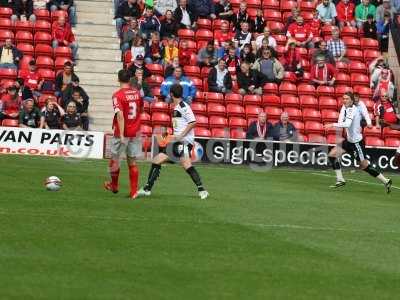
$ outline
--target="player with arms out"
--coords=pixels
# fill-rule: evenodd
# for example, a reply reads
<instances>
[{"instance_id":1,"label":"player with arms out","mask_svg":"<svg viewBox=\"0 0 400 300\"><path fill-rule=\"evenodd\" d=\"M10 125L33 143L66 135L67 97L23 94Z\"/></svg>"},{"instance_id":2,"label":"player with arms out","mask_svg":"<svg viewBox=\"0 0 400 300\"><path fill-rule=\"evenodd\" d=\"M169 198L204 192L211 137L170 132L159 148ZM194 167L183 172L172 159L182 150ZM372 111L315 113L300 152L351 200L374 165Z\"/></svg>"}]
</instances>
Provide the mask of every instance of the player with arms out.
<instances>
[{"instance_id":1,"label":"player with arms out","mask_svg":"<svg viewBox=\"0 0 400 300\"><path fill-rule=\"evenodd\" d=\"M178 84L173 84L170 89L170 94L175 106L173 113L173 132L174 134L173 141L166 146L160 149L160 153L154 157L148 177L147 183L139 192L139 196L150 196L155 182L159 176L162 164L173 158L179 159L180 163L197 187L200 199L205 199L210 195L204 188L200 177L196 169L192 164L190 155L194 145L194 128L196 124L196 119L189 105L182 100L182 86Z\"/></svg>"},{"instance_id":2,"label":"player with arms out","mask_svg":"<svg viewBox=\"0 0 400 300\"><path fill-rule=\"evenodd\" d=\"M143 109L143 102L139 90L131 87L129 73L125 70L118 71L118 78L120 85L120 89L113 94L113 107L115 113L113 123L114 134L111 143L111 159L109 163L109 171L111 178L111 182L104 182L105 189L114 193L118 193L119 182L118 182L120 170L120 156L125 147L126 150L127 160L129 170L130 188L130 198L135 199L137 195L139 172L136 163L136 157L141 153L140 128L141 124L140 115Z\"/></svg>"},{"instance_id":3,"label":"player with arms out","mask_svg":"<svg viewBox=\"0 0 400 300\"><path fill-rule=\"evenodd\" d=\"M329 124L324 125L326 129L335 127L338 128L345 128L346 132L346 138L340 146L336 146L331 149L328 155L333 168L335 170L337 179L336 184L331 187L336 188L343 187L346 183L342 173L339 157L346 152L354 156L359 163L361 169L365 171L372 176L378 178L384 185L388 194L391 190L392 180L387 178L373 167L366 158L364 141L363 140L361 122L363 116L360 109L354 104L354 96L352 92L348 92L343 95L343 105L341 109L337 123Z\"/></svg>"}]
</instances>

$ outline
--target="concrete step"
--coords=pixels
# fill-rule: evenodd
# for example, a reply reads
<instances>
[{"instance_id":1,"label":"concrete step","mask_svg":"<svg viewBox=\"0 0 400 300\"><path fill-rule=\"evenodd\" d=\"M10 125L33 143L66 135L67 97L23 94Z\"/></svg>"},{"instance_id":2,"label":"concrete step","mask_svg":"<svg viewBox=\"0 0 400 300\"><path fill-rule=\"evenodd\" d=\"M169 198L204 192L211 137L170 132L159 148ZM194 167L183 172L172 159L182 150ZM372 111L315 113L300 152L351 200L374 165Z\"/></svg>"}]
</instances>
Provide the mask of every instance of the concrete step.
<instances>
[{"instance_id":1,"label":"concrete step","mask_svg":"<svg viewBox=\"0 0 400 300\"><path fill-rule=\"evenodd\" d=\"M99 49L118 50L119 52L120 48L120 45L118 41L104 42L95 42L91 41L89 42L80 40L79 38L78 42L80 51L83 51L81 50L86 48L95 49Z\"/></svg>"},{"instance_id":2,"label":"concrete step","mask_svg":"<svg viewBox=\"0 0 400 300\"><path fill-rule=\"evenodd\" d=\"M119 39L115 37L102 37L90 36L80 35L82 36L77 36L77 39L79 43L79 46L81 46L81 43L93 43L112 44L119 44Z\"/></svg>"},{"instance_id":3,"label":"concrete step","mask_svg":"<svg viewBox=\"0 0 400 300\"><path fill-rule=\"evenodd\" d=\"M113 14L113 6L112 2L98 1L77 1L77 5L76 3L78 15L79 17L80 12L105 13L109 13Z\"/></svg>"},{"instance_id":4,"label":"concrete step","mask_svg":"<svg viewBox=\"0 0 400 300\"><path fill-rule=\"evenodd\" d=\"M106 11L104 13L88 12L80 12L78 15L78 24L82 24L101 25L114 25L113 19L114 15L112 12L112 14Z\"/></svg>"},{"instance_id":5,"label":"concrete step","mask_svg":"<svg viewBox=\"0 0 400 300\"><path fill-rule=\"evenodd\" d=\"M81 24L77 24L76 30L75 33L78 37L82 36L103 37L108 37L108 38L112 37L116 37L116 27L112 25L97 25Z\"/></svg>"},{"instance_id":6,"label":"concrete step","mask_svg":"<svg viewBox=\"0 0 400 300\"><path fill-rule=\"evenodd\" d=\"M100 86L117 87L118 85L117 78L115 74L109 74L95 73L81 72L77 72L78 75L80 79L80 82L84 83L87 82L91 84L91 85Z\"/></svg>"},{"instance_id":7,"label":"concrete step","mask_svg":"<svg viewBox=\"0 0 400 300\"><path fill-rule=\"evenodd\" d=\"M106 117L112 118L114 114L112 109L104 109L96 107L95 109L90 109L89 112L90 116L94 118L98 117L103 118L108 118Z\"/></svg>"},{"instance_id":8,"label":"concrete step","mask_svg":"<svg viewBox=\"0 0 400 300\"><path fill-rule=\"evenodd\" d=\"M122 64L120 62L104 61L81 60L80 60L75 68L76 73L77 72L99 73L104 73L117 74L118 71L122 68Z\"/></svg>"},{"instance_id":9,"label":"concrete step","mask_svg":"<svg viewBox=\"0 0 400 300\"><path fill-rule=\"evenodd\" d=\"M100 61L121 62L121 51L119 50L101 49L83 48L79 50L79 60Z\"/></svg>"},{"instance_id":10,"label":"concrete step","mask_svg":"<svg viewBox=\"0 0 400 300\"><path fill-rule=\"evenodd\" d=\"M97 97L100 98L106 99L107 98L111 99L111 96L116 89L115 87L105 86L100 86L91 84L91 82L83 82L81 83L85 90L92 95Z\"/></svg>"}]
</instances>

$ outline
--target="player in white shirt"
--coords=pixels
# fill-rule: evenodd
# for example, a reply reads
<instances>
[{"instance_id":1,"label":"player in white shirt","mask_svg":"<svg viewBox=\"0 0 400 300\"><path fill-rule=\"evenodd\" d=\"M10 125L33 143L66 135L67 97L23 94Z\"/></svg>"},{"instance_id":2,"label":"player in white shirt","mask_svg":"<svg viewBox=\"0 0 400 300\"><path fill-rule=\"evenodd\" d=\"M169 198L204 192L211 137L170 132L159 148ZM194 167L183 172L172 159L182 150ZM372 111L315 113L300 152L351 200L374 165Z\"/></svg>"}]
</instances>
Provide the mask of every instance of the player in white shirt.
<instances>
[{"instance_id":1,"label":"player in white shirt","mask_svg":"<svg viewBox=\"0 0 400 300\"><path fill-rule=\"evenodd\" d=\"M161 148L159 153L154 157L146 185L138 192L138 196L150 196L152 187L159 176L162 164L170 160L179 160L180 163L197 187L200 199L205 199L210 195L204 188L200 176L195 168L192 164L191 158L191 154L194 144L194 128L196 124L196 120L191 108L187 103L183 101L182 96L183 90L181 84L173 84L170 89L170 93L174 103L175 107L173 111L172 121L174 137L172 142L168 143L165 147Z\"/></svg>"},{"instance_id":2,"label":"player in white shirt","mask_svg":"<svg viewBox=\"0 0 400 300\"><path fill-rule=\"evenodd\" d=\"M344 128L346 131L346 138L339 147L339 144L331 149L328 155L333 168L336 173L336 184L331 187L337 188L344 186L346 183L342 173L341 167L339 159L346 152L354 156L359 163L361 169L365 171L372 176L378 178L384 185L388 194L391 190L392 180L385 177L370 164L365 155L365 145L363 139L361 122L363 117L365 118L362 106L356 106L354 103L354 96L352 92L348 92L343 95L343 103L337 123L329 124L324 125L326 129L334 127L339 128ZM368 115L367 124L371 124L371 121Z\"/></svg>"}]
</instances>

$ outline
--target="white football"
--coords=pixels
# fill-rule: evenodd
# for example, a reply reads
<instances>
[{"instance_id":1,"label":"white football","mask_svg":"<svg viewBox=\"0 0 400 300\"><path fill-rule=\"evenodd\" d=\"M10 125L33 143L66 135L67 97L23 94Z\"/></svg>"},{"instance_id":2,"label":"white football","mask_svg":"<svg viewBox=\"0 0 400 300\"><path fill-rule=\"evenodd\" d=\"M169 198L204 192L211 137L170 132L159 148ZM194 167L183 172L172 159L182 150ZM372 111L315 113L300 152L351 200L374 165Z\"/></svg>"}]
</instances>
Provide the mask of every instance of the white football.
<instances>
[{"instance_id":1,"label":"white football","mask_svg":"<svg viewBox=\"0 0 400 300\"><path fill-rule=\"evenodd\" d=\"M61 188L62 184L61 180L57 177L55 176L51 176L47 178L45 182L46 189L49 191L57 191Z\"/></svg>"}]
</instances>

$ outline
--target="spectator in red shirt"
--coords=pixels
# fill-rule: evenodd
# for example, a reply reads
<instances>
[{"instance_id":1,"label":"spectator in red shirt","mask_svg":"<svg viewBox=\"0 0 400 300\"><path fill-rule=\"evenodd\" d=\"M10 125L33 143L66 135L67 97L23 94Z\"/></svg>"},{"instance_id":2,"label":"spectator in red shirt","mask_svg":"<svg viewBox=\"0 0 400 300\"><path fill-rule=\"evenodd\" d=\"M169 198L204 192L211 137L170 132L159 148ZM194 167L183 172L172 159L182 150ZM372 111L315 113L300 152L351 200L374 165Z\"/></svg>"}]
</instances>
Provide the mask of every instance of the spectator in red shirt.
<instances>
[{"instance_id":1,"label":"spectator in red shirt","mask_svg":"<svg viewBox=\"0 0 400 300\"><path fill-rule=\"evenodd\" d=\"M384 94L380 97L380 101L376 102L374 106L374 112L376 124L376 127L379 128L384 125L388 125L397 124L398 122L398 116L395 112L394 108L392 104L389 100L389 96L386 92L386 94Z\"/></svg>"},{"instance_id":2,"label":"spectator in red shirt","mask_svg":"<svg viewBox=\"0 0 400 300\"><path fill-rule=\"evenodd\" d=\"M314 85L318 86L323 85L333 86L335 82L336 72L337 74L336 68L332 65L328 63L326 63L325 58L321 56L317 58L317 64L311 67L311 81Z\"/></svg>"},{"instance_id":3,"label":"spectator in red shirt","mask_svg":"<svg viewBox=\"0 0 400 300\"><path fill-rule=\"evenodd\" d=\"M236 48L233 46L228 49L228 54L223 57L223 59L225 62L228 70L231 74L235 74L238 70L239 72L240 64L240 60L237 54Z\"/></svg>"},{"instance_id":4,"label":"spectator in red shirt","mask_svg":"<svg viewBox=\"0 0 400 300\"><path fill-rule=\"evenodd\" d=\"M291 24L288 29L287 36L290 38L294 39L296 42L297 46L301 47L305 47L312 48L312 43L313 35L308 26L305 25L303 17L300 16L296 18L296 23Z\"/></svg>"},{"instance_id":5,"label":"spectator in red shirt","mask_svg":"<svg viewBox=\"0 0 400 300\"><path fill-rule=\"evenodd\" d=\"M313 17L307 24L309 31L313 34L314 44L316 39L321 37L321 31L322 23L319 17L319 13L318 10L314 10L313 15Z\"/></svg>"},{"instance_id":6,"label":"spectator in red shirt","mask_svg":"<svg viewBox=\"0 0 400 300\"><path fill-rule=\"evenodd\" d=\"M348 0L341 0L336 6L338 24L340 28L341 29L346 26L351 26L355 28L356 24L354 16L355 10L355 5L352 1Z\"/></svg>"},{"instance_id":7,"label":"spectator in red shirt","mask_svg":"<svg viewBox=\"0 0 400 300\"><path fill-rule=\"evenodd\" d=\"M188 48L188 42L185 40L183 40L179 48L179 52L178 55L181 65L191 65L191 56L193 52L192 50Z\"/></svg>"},{"instance_id":8,"label":"spectator in red shirt","mask_svg":"<svg viewBox=\"0 0 400 300\"><path fill-rule=\"evenodd\" d=\"M4 120L5 119L17 119L17 121L19 117L19 113L21 106L21 98L19 97L17 87L13 85L14 86L9 86L7 89L7 93L3 95L0 101L0 121Z\"/></svg>"},{"instance_id":9,"label":"spectator in red shirt","mask_svg":"<svg viewBox=\"0 0 400 300\"><path fill-rule=\"evenodd\" d=\"M214 39L215 43L215 46L219 48L220 47L226 47L226 44L233 39L233 35L231 31L229 31L229 23L227 22L223 22L221 25L221 30L215 31Z\"/></svg>"},{"instance_id":10,"label":"spectator in red shirt","mask_svg":"<svg viewBox=\"0 0 400 300\"><path fill-rule=\"evenodd\" d=\"M71 48L74 60L76 60L77 56L78 45L77 44L75 40L75 38L70 25L69 24L65 22L65 17L61 16L60 15L57 22L53 25L52 34L53 41L52 44L53 48L55 48L59 46L66 46Z\"/></svg>"},{"instance_id":11,"label":"spectator in red shirt","mask_svg":"<svg viewBox=\"0 0 400 300\"><path fill-rule=\"evenodd\" d=\"M291 14L287 19L284 30L284 33L287 33L288 29L291 24L295 23L298 16L300 16L300 11L297 7L293 7L291 11Z\"/></svg>"},{"instance_id":12,"label":"spectator in red shirt","mask_svg":"<svg viewBox=\"0 0 400 300\"><path fill-rule=\"evenodd\" d=\"M296 77L298 77L302 76L304 72L303 71L301 65L301 57L298 51L296 51L296 43L293 39L289 39L285 47L285 51L282 59L282 63L284 67L285 71L292 72L296 74ZM292 79L296 80L296 78Z\"/></svg>"},{"instance_id":13,"label":"spectator in red shirt","mask_svg":"<svg viewBox=\"0 0 400 300\"><path fill-rule=\"evenodd\" d=\"M29 70L26 71L21 73L21 77L19 80L19 84L23 85L22 94L22 99L24 100L29 98L33 98L37 103L38 96L39 98L41 94L40 91L44 82L44 80L37 69L35 60L31 60L29 63Z\"/></svg>"}]
</instances>

